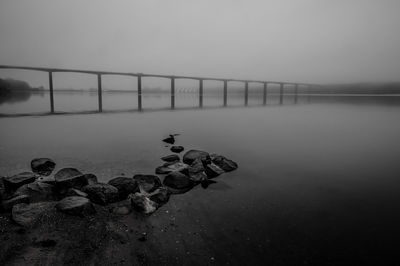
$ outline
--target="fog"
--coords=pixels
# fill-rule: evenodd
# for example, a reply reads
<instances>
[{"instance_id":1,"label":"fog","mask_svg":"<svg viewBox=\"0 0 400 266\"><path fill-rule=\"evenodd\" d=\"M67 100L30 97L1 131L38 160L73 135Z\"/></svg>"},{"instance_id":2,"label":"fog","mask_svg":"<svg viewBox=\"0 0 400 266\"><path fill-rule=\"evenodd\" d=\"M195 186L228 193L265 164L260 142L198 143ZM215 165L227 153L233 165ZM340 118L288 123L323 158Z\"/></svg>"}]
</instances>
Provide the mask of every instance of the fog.
<instances>
[{"instance_id":1,"label":"fog","mask_svg":"<svg viewBox=\"0 0 400 266\"><path fill-rule=\"evenodd\" d=\"M400 2L396 0L339 0L335 1L321 0L217 0L192 1L188 0L158 1L154 0L138 1L117 1L95 0L91 1L23 0L0 0L0 64L150 73L303 82L331 83L336 82L355 82L398 81L400 72L400 35L398 31L400 24ZM2 70L0 77L8 76L26 79L35 85L47 85L45 75L31 72ZM74 86L74 78L66 79L62 86ZM94 78L87 84L95 84Z\"/></svg>"}]
</instances>

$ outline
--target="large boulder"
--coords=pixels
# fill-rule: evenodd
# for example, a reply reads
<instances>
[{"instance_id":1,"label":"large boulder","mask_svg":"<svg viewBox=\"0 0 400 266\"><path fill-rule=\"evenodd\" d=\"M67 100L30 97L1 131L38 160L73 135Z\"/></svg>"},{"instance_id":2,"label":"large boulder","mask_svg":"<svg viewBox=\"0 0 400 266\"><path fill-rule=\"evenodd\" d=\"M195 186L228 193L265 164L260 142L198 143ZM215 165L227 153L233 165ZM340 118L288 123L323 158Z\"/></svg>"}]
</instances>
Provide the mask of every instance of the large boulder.
<instances>
[{"instance_id":1,"label":"large boulder","mask_svg":"<svg viewBox=\"0 0 400 266\"><path fill-rule=\"evenodd\" d=\"M164 186L168 188L171 193L176 194L184 193L192 189L195 184L194 181L184 174L180 172L172 172L166 176L163 182Z\"/></svg>"},{"instance_id":2,"label":"large boulder","mask_svg":"<svg viewBox=\"0 0 400 266\"><path fill-rule=\"evenodd\" d=\"M116 202L119 200L119 196L118 189L115 187L111 185L102 183L97 183L95 184L87 185L82 188L82 191L88 194L89 199L93 202L101 205L105 205L111 203Z\"/></svg>"},{"instance_id":3,"label":"large boulder","mask_svg":"<svg viewBox=\"0 0 400 266\"><path fill-rule=\"evenodd\" d=\"M121 177L116 177L111 180L107 183L117 188L120 196L120 199L126 199L129 194L138 192L139 191L138 184L136 180L132 178L120 176Z\"/></svg>"},{"instance_id":4,"label":"large boulder","mask_svg":"<svg viewBox=\"0 0 400 266\"><path fill-rule=\"evenodd\" d=\"M6 189L10 190L14 190L20 187L25 184L31 183L35 181L37 176L34 173L30 172L22 172L24 173L19 173L19 174L4 178L4 184Z\"/></svg>"},{"instance_id":5,"label":"large boulder","mask_svg":"<svg viewBox=\"0 0 400 266\"><path fill-rule=\"evenodd\" d=\"M56 163L52 160L48 158L36 158L38 159L33 159L31 162L31 168L33 172L42 175L47 176L51 174L55 167Z\"/></svg>"},{"instance_id":6,"label":"large boulder","mask_svg":"<svg viewBox=\"0 0 400 266\"><path fill-rule=\"evenodd\" d=\"M139 212L146 214L150 214L156 211L157 207L157 204L151 200L146 196L140 193L136 193L134 194L130 194L129 197L133 209Z\"/></svg>"},{"instance_id":7,"label":"large boulder","mask_svg":"<svg viewBox=\"0 0 400 266\"><path fill-rule=\"evenodd\" d=\"M60 170L55 174L55 179L57 187L62 188L69 188L71 187L80 188L88 184L88 182L85 176L80 171L75 168L64 168Z\"/></svg>"},{"instance_id":8,"label":"large boulder","mask_svg":"<svg viewBox=\"0 0 400 266\"><path fill-rule=\"evenodd\" d=\"M184 170L189 166L185 164L180 162L173 162L171 163L165 163L164 165L157 167L155 171L157 175L158 174L166 174L177 171L182 171Z\"/></svg>"},{"instance_id":9,"label":"large boulder","mask_svg":"<svg viewBox=\"0 0 400 266\"><path fill-rule=\"evenodd\" d=\"M161 160L165 161L166 162L175 162L180 161L180 159L178 155L174 154L170 155L168 155L161 158Z\"/></svg>"},{"instance_id":10,"label":"large boulder","mask_svg":"<svg viewBox=\"0 0 400 266\"><path fill-rule=\"evenodd\" d=\"M29 196L25 195L18 195L20 196L16 196L10 199L4 200L2 201L1 208L4 211L9 211L12 209L14 205L22 203L29 203L30 201Z\"/></svg>"},{"instance_id":11,"label":"large boulder","mask_svg":"<svg viewBox=\"0 0 400 266\"><path fill-rule=\"evenodd\" d=\"M238 168L238 164L235 162L221 155L215 154L213 154L210 156L213 163L226 172L229 172L237 169Z\"/></svg>"},{"instance_id":12,"label":"large boulder","mask_svg":"<svg viewBox=\"0 0 400 266\"><path fill-rule=\"evenodd\" d=\"M158 176L152 175L148 175L138 174L133 176L133 179L136 180L137 183L140 189L148 193L153 191L162 186L161 180L160 180Z\"/></svg>"},{"instance_id":13,"label":"large boulder","mask_svg":"<svg viewBox=\"0 0 400 266\"><path fill-rule=\"evenodd\" d=\"M30 204L22 203L14 205L12 209L12 219L18 224L25 227L33 227L37 221L41 218L44 213L52 211L55 205L55 202L40 202L36 203L32 203Z\"/></svg>"},{"instance_id":14,"label":"large boulder","mask_svg":"<svg viewBox=\"0 0 400 266\"><path fill-rule=\"evenodd\" d=\"M35 182L27 184L26 184L22 186L16 190L15 195L28 195L31 203L45 201L51 201L56 199L56 197L54 193L54 186L50 184L42 182L35 181Z\"/></svg>"},{"instance_id":15,"label":"large boulder","mask_svg":"<svg viewBox=\"0 0 400 266\"><path fill-rule=\"evenodd\" d=\"M184 154L183 158L183 162L189 165L191 165L196 159L200 159L203 163L204 164L209 164L211 161L210 155L207 152L198 150L190 150Z\"/></svg>"},{"instance_id":16,"label":"large boulder","mask_svg":"<svg viewBox=\"0 0 400 266\"><path fill-rule=\"evenodd\" d=\"M96 212L94 207L90 200L84 197L75 196L71 196L63 199L57 203L55 207L60 211L71 215L82 216L94 214Z\"/></svg>"}]
</instances>

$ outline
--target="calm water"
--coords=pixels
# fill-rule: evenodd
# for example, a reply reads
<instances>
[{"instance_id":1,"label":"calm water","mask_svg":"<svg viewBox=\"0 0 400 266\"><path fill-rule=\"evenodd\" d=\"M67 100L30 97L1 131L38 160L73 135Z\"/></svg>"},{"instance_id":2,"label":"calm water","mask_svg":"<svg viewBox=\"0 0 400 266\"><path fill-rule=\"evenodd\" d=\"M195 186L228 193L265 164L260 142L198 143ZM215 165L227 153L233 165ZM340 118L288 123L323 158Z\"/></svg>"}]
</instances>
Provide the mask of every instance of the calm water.
<instances>
[{"instance_id":1,"label":"calm water","mask_svg":"<svg viewBox=\"0 0 400 266\"><path fill-rule=\"evenodd\" d=\"M238 162L239 170L217 178L218 183L205 190L198 186L186 194L173 197L161 211L168 210L175 215L176 223L185 222L185 230L197 231L200 223L203 229L196 246L188 241L183 248L190 250L195 247L207 250L219 264L243 265L271 263L275 265L336 265L353 264L398 265L399 261L395 255L399 248L400 200L400 97L329 97L301 96L294 105L294 95L287 95L280 106L278 97L269 97L266 107L256 107L263 102L260 96L250 97L248 108L215 108L199 110L179 110L169 111L28 117L0 118L0 173L7 176L28 169L31 158L46 156L55 159L58 168L72 166L97 175L102 182L118 174L153 173L155 167L161 164L160 157L170 153L160 140L170 133L180 133L178 143L188 149L194 148L222 154ZM97 96L65 94L56 96L56 110L96 109ZM48 111L38 107L39 102L48 103L48 94L32 96L26 101L0 105L0 113L38 111ZM136 94L105 95L104 103L105 109L122 109L136 104ZM143 98L144 107L168 107L169 95ZM191 106L199 103L194 95L184 95L177 98L177 106ZM210 97L204 100L205 105L215 106L222 105L221 97ZM227 102L239 106L244 102L242 97L230 97ZM150 223L157 223L156 216L148 218ZM171 253L176 251L171 243Z\"/></svg>"}]
</instances>

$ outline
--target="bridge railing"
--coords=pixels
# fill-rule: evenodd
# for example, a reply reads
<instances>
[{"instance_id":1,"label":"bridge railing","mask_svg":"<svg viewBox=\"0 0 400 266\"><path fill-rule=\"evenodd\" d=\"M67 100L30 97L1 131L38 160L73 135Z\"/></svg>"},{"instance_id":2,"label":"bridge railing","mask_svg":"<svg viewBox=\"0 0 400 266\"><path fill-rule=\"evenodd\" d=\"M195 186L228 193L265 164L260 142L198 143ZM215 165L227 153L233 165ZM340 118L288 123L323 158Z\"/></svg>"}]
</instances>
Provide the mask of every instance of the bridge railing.
<instances>
[{"instance_id":1,"label":"bridge railing","mask_svg":"<svg viewBox=\"0 0 400 266\"><path fill-rule=\"evenodd\" d=\"M136 73L122 72L100 71L73 69L49 68L20 66L4 65L0 65L0 69L8 69L29 70L47 72L48 74L50 98L50 112L55 114L54 98L53 73L63 72L66 73L79 73L97 75L98 103L98 112L103 112L102 91L102 75L110 75L129 76L137 78L138 111L142 110L142 77L163 78L170 79L171 83L170 88L171 99L170 106L171 110L175 108L175 79L184 79L199 80L199 108L203 107L203 81L218 81L223 82L223 105L225 108L228 104L227 100L228 88L228 82L244 82L244 105L248 106L249 83L259 83L263 84L263 105L266 105L268 84L274 84L279 85L280 91L280 102L282 105L285 85L295 85L295 95L297 95L298 86L312 87L319 86L315 84L290 82L275 81L255 80L232 79L209 77L183 76L152 74Z\"/></svg>"}]
</instances>

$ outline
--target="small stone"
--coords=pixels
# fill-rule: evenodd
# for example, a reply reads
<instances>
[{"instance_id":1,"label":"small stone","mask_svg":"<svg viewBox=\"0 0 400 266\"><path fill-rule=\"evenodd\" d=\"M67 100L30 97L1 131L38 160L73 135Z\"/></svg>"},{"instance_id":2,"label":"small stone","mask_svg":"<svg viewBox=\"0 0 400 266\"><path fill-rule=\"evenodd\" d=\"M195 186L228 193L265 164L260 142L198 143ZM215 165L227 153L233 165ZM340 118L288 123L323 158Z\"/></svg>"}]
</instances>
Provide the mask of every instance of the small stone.
<instances>
[{"instance_id":1,"label":"small stone","mask_svg":"<svg viewBox=\"0 0 400 266\"><path fill-rule=\"evenodd\" d=\"M30 172L25 172L9 177L5 177L3 181L6 189L10 190L14 190L22 186L22 185L34 182L36 178L36 176L34 173Z\"/></svg>"},{"instance_id":2,"label":"small stone","mask_svg":"<svg viewBox=\"0 0 400 266\"><path fill-rule=\"evenodd\" d=\"M161 158L161 160L162 160L166 162L173 162L180 161L180 159L178 155L172 154L173 155L168 155Z\"/></svg>"},{"instance_id":3,"label":"small stone","mask_svg":"<svg viewBox=\"0 0 400 266\"><path fill-rule=\"evenodd\" d=\"M157 207L157 204L149 199L149 198L139 193L134 193L136 194L130 194L129 197L131 201L132 207L137 211L146 214L150 214L156 211Z\"/></svg>"},{"instance_id":4,"label":"small stone","mask_svg":"<svg viewBox=\"0 0 400 266\"><path fill-rule=\"evenodd\" d=\"M162 141L167 143L170 144L174 144L175 142L175 140L174 135L170 135L169 137L162 140Z\"/></svg>"},{"instance_id":5,"label":"small stone","mask_svg":"<svg viewBox=\"0 0 400 266\"><path fill-rule=\"evenodd\" d=\"M33 227L35 224L45 212L51 211L54 207L55 203L53 202L40 202L36 203L32 203L30 204L22 203L14 205L12 209L12 219L18 224L25 227Z\"/></svg>"},{"instance_id":6,"label":"small stone","mask_svg":"<svg viewBox=\"0 0 400 266\"><path fill-rule=\"evenodd\" d=\"M163 187L161 187L154 191L149 198L151 200L155 202L160 206L168 202L170 197L170 194L167 188Z\"/></svg>"},{"instance_id":7,"label":"small stone","mask_svg":"<svg viewBox=\"0 0 400 266\"><path fill-rule=\"evenodd\" d=\"M17 196L7 200L3 200L2 205L2 210L6 211L10 211L13 207L14 205L22 203L29 203L30 201L29 196L25 195L20 195L18 196Z\"/></svg>"},{"instance_id":8,"label":"small stone","mask_svg":"<svg viewBox=\"0 0 400 266\"><path fill-rule=\"evenodd\" d=\"M55 207L60 211L65 213L67 214L81 216L90 215L95 213L95 210L93 205L90 201L89 199L83 197L75 196L70 196L72 197L67 197L58 202Z\"/></svg>"},{"instance_id":9,"label":"small stone","mask_svg":"<svg viewBox=\"0 0 400 266\"><path fill-rule=\"evenodd\" d=\"M88 194L89 199L93 202L98 204L105 205L111 203L116 202L119 200L119 196L118 189L115 187L111 185L102 183L97 183L95 184L89 185L82 187L82 191Z\"/></svg>"},{"instance_id":10,"label":"small stone","mask_svg":"<svg viewBox=\"0 0 400 266\"><path fill-rule=\"evenodd\" d=\"M163 182L164 185L168 188L171 193L176 194L184 193L188 191L193 188L194 184L194 182L187 176L180 172L172 172L166 176Z\"/></svg>"},{"instance_id":11,"label":"small stone","mask_svg":"<svg viewBox=\"0 0 400 266\"><path fill-rule=\"evenodd\" d=\"M146 192L151 192L162 186L161 180L160 180L158 176L153 175L149 175L137 174L138 175L134 175L133 178L137 183L140 188Z\"/></svg>"},{"instance_id":12,"label":"small stone","mask_svg":"<svg viewBox=\"0 0 400 266\"><path fill-rule=\"evenodd\" d=\"M224 170L223 170L216 165L212 163L205 166L205 172L209 178L214 178L224 173Z\"/></svg>"},{"instance_id":13,"label":"small stone","mask_svg":"<svg viewBox=\"0 0 400 266\"><path fill-rule=\"evenodd\" d=\"M193 161L193 162L188 168L186 173L191 179L197 183L201 182L207 179L207 176L204 171L205 171L205 169L202 162L200 158L198 158Z\"/></svg>"},{"instance_id":14,"label":"small stone","mask_svg":"<svg viewBox=\"0 0 400 266\"><path fill-rule=\"evenodd\" d=\"M129 194L138 192L139 191L138 184L136 180L132 178L120 176L121 177L116 177L111 180L107 183L117 188L120 196L120 199L126 199Z\"/></svg>"},{"instance_id":15,"label":"small stone","mask_svg":"<svg viewBox=\"0 0 400 266\"><path fill-rule=\"evenodd\" d=\"M96 175L92 174L85 174L83 175L86 180L87 180L87 184L90 185L98 183L98 179L97 179Z\"/></svg>"},{"instance_id":16,"label":"small stone","mask_svg":"<svg viewBox=\"0 0 400 266\"><path fill-rule=\"evenodd\" d=\"M212 162L220 168L226 172L229 172L237 169L238 168L238 164L235 162L223 156L215 154L212 154L211 157Z\"/></svg>"},{"instance_id":17,"label":"small stone","mask_svg":"<svg viewBox=\"0 0 400 266\"><path fill-rule=\"evenodd\" d=\"M167 174L176 171L182 171L184 170L189 166L185 164L180 162L174 162L172 163L166 163L163 165L156 168L156 174Z\"/></svg>"},{"instance_id":18,"label":"small stone","mask_svg":"<svg viewBox=\"0 0 400 266\"><path fill-rule=\"evenodd\" d=\"M197 150L190 150L184 154L183 158L183 162L189 165L191 165L196 159L200 159L203 163L204 164L209 164L211 161L211 159L208 152Z\"/></svg>"},{"instance_id":19,"label":"small stone","mask_svg":"<svg viewBox=\"0 0 400 266\"><path fill-rule=\"evenodd\" d=\"M175 153L179 153L183 151L184 149L184 147L182 146L172 146L170 149L171 151Z\"/></svg>"},{"instance_id":20,"label":"small stone","mask_svg":"<svg viewBox=\"0 0 400 266\"><path fill-rule=\"evenodd\" d=\"M31 162L31 168L33 172L42 175L47 176L51 174L55 167L56 163L52 160L48 158L36 158L38 159L33 159Z\"/></svg>"}]
</instances>

